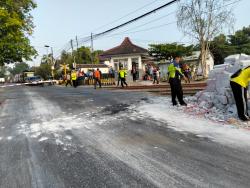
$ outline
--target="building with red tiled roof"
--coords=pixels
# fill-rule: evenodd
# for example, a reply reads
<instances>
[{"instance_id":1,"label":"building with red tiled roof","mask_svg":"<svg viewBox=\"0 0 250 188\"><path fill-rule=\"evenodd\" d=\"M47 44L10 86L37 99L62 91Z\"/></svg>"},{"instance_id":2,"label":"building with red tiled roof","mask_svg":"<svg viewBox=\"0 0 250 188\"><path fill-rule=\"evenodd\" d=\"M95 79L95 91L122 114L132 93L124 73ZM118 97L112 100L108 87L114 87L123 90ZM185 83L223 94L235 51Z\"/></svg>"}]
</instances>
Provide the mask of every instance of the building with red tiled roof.
<instances>
[{"instance_id":1,"label":"building with red tiled roof","mask_svg":"<svg viewBox=\"0 0 250 188\"><path fill-rule=\"evenodd\" d=\"M115 71L119 71L121 67L125 68L128 72L127 80L131 80L132 78L130 72L132 69L132 67L135 67L137 71L138 75L137 74L137 79L141 79L145 71L145 64L147 64L150 59L147 57L149 57L148 50L134 44L131 41L127 36L122 43L118 46L108 50L104 52L100 56L101 59L105 59L108 65L113 67Z\"/></svg>"}]
</instances>

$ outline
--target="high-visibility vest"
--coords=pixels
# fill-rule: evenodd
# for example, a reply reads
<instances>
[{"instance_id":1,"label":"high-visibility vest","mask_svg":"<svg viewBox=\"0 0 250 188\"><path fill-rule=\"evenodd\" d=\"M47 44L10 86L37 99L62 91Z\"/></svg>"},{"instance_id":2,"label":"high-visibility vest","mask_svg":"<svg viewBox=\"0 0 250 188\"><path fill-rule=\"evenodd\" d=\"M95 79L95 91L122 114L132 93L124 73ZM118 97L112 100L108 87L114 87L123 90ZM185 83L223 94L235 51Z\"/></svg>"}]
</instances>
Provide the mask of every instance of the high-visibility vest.
<instances>
[{"instance_id":1,"label":"high-visibility vest","mask_svg":"<svg viewBox=\"0 0 250 188\"><path fill-rule=\"evenodd\" d=\"M237 74L234 78L234 75L232 76L231 81L236 83L240 85L245 88L247 88L250 81L250 66L246 68L241 70L238 76Z\"/></svg>"},{"instance_id":2,"label":"high-visibility vest","mask_svg":"<svg viewBox=\"0 0 250 188\"><path fill-rule=\"evenodd\" d=\"M120 78L125 78L126 76L126 71L124 70L120 70L119 72Z\"/></svg>"},{"instance_id":3,"label":"high-visibility vest","mask_svg":"<svg viewBox=\"0 0 250 188\"><path fill-rule=\"evenodd\" d=\"M72 80L76 80L77 79L77 75L76 72L72 72L74 73L71 73L71 78Z\"/></svg>"},{"instance_id":4,"label":"high-visibility vest","mask_svg":"<svg viewBox=\"0 0 250 188\"><path fill-rule=\"evenodd\" d=\"M94 73L94 77L97 78L99 78L100 80L101 74L100 76L100 71L95 71Z\"/></svg>"},{"instance_id":5,"label":"high-visibility vest","mask_svg":"<svg viewBox=\"0 0 250 188\"><path fill-rule=\"evenodd\" d=\"M173 63L171 64L170 64L168 68L169 78L176 78L176 73L178 70L179 75L182 75L181 69L177 67L175 67Z\"/></svg>"}]
</instances>

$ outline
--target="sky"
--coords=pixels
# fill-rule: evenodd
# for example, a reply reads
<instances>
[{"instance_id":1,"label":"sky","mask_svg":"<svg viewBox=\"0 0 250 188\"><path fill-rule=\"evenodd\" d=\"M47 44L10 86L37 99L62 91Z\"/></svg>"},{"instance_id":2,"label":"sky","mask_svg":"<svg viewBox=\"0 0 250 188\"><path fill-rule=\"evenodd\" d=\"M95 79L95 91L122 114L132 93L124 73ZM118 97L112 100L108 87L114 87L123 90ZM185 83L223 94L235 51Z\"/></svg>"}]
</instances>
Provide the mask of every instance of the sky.
<instances>
[{"instance_id":1,"label":"sky","mask_svg":"<svg viewBox=\"0 0 250 188\"><path fill-rule=\"evenodd\" d=\"M127 21L141 15L170 1L171 0L104 0L35 0L37 4L37 8L32 11L35 27L33 35L31 38L31 44L35 47L39 54L39 56L28 64L38 66L42 55L47 53L47 49L43 46L47 45L52 47L56 58L58 57L61 51L70 40L77 38L79 39L90 36L92 33L96 34L111 28ZM176 11L178 6L178 2L172 5L152 14L151 15L136 22L120 29L104 37L94 41L94 50L106 50L114 47L120 44L126 36L130 38L134 44L147 48L149 44L167 42L193 43L194 41L188 37L184 36L182 32L178 30L176 23ZM242 28L244 26L249 26L250 24L249 17L250 19L250 0L242 0L232 5L228 6L228 8L233 8L236 20L234 26L235 31ZM85 46L90 46L90 43L84 43ZM231 2L235 2L237 0L228 0ZM228 34L226 30L224 34Z\"/></svg>"}]
</instances>

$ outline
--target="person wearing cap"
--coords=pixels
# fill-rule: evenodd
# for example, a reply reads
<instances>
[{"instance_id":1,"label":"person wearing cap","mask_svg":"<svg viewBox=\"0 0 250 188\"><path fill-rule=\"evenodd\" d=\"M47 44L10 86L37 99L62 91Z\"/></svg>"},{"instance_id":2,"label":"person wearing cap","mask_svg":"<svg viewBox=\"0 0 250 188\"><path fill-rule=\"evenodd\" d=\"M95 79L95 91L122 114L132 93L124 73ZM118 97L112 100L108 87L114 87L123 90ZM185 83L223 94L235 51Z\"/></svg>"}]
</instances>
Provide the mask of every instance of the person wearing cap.
<instances>
[{"instance_id":1,"label":"person wearing cap","mask_svg":"<svg viewBox=\"0 0 250 188\"><path fill-rule=\"evenodd\" d=\"M182 78L186 79L184 75L182 74L179 63L180 63L180 59L181 59L180 55L176 55L176 56L173 62L169 65L168 70L169 84L170 82L171 90L172 102L173 106L177 105L176 97L177 97L180 104L180 105L184 106L188 106L187 105L183 99L183 92L182 88L181 81Z\"/></svg>"},{"instance_id":2,"label":"person wearing cap","mask_svg":"<svg viewBox=\"0 0 250 188\"><path fill-rule=\"evenodd\" d=\"M247 93L248 87L250 80L250 66L247 67L239 70L231 76L230 84L232 89L236 105L239 119L240 119L243 121L248 121L250 120L248 112L248 108Z\"/></svg>"},{"instance_id":3,"label":"person wearing cap","mask_svg":"<svg viewBox=\"0 0 250 188\"><path fill-rule=\"evenodd\" d=\"M99 84L99 88L103 87L101 85L101 73L98 67L96 71L95 70L93 75L94 77L94 81L95 79L94 84L94 88L96 89L97 82Z\"/></svg>"}]
</instances>

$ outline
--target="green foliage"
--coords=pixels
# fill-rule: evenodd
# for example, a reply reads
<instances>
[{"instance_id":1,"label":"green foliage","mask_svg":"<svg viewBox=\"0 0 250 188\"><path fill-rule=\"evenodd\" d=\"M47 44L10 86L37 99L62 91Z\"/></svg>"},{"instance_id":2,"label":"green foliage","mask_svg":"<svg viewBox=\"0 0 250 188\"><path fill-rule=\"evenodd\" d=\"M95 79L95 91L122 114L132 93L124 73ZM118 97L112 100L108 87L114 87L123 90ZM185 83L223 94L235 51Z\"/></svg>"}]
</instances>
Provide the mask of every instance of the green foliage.
<instances>
[{"instance_id":1,"label":"green foliage","mask_svg":"<svg viewBox=\"0 0 250 188\"><path fill-rule=\"evenodd\" d=\"M47 80L50 76L51 78L52 74L51 65L50 65L46 63L42 63L39 67L37 67L35 71L35 75L39 75L40 76L44 79Z\"/></svg>"},{"instance_id":2,"label":"green foliage","mask_svg":"<svg viewBox=\"0 0 250 188\"><path fill-rule=\"evenodd\" d=\"M36 51L30 44L28 36L30 36L34 27L32 20L32 17L30 13L31 10L37 6L32 0L1 0L0 5L0 65L7 63L21 62L24 60L31 60L32 56L36 55Z\"/></svg>"},{"instance_id":3,"label":"green foliage","mask_svg":"<svg viewBox=\"0 0 250 188\"><path fill-rule=\"evenodd\" d=\"M91 51L89 47L81 46L83 47L78 48L77 50L73 51L73 55L73 57L71 52L62 51L61 58L57 61L56 66L58 68L60 64L65 64L63 63L70 65L70 69L71 68L73 67L73 63L74 61L78 64L92 64L92 56L93 58L93 62L94 64L98 64L100 62L99 59L99 55L104 51L100 50L94 51L92 54Z\"/></svg>"},{"instance_id":4,"label":"green foliage","mask_svg":"<svg viewBox=\"0 0 250 188\"><path fill-rule=\"evenodd\" d=\"M250 25L249 27L245 27L241 30L237 31L234 35L229 35L228 37L222 34L214 38L213 41L210 42L210 50L214 56L215 62L215 64L220 64L224 63L224 58L230 55L235 54L246 53L244 54L250 55Z\"/></svg>"},{"instance_id":5,"label":"green foliage","mask_svg":"<svg viewBox=\"0 0 250 188\"><path fill-rule=\"evenodd\" d=\"M191 55L193 50L193 46L192 45L188 46L184 46L183 44L172 43L170 44L150 44L149 53L152 56L157 60L169 60L176 56L182 56Z\"/></svg>"},{"instance_id":6,"label":"green foliage","mask_svg":"<svg viewBox=\"0 0 250 188\"><path fill-rule=\"evenodd\" d=\"M22 62L20 63L16 63L14 67L9 69L9 71L10 71L12 75L20 74L24 71L26 71L30 69L29 65L26 63Z\"/></svg>"},{"instance_id":7,"label":"green foliage","mask_svg":"<svg viewBox=\"0 0 250 188\"><path fill-rule=\"evenodd\" d=\"M4 66L0 66L0 77L5 77L6 68Z\"/></svg>"}]
</instances>

